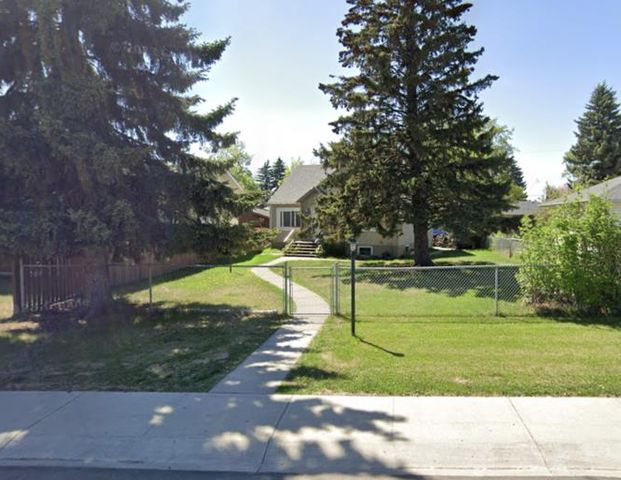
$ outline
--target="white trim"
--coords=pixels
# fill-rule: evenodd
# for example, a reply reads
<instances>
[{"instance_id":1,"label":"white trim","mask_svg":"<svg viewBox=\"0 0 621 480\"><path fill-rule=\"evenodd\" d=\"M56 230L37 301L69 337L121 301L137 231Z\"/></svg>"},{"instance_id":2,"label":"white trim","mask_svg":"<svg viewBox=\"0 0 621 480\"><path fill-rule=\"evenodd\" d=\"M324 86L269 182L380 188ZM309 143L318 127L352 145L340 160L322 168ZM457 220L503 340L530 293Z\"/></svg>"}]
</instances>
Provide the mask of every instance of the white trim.
<instances>
[{"instance_id":1,"label":"white trim","mask_svg":"<svg viewBox=\"0 0 621 480\"><path fill-rule=\"evenodd\" d=\"M281 230L290 230L300 228L301 224L301 208L297 207L281 207L276 209L276 219L277 227ZM283 226L283 212L293 212L298 214L300 219L300 226Z\"/></svg>"},{"instance_id":2,"label":"white trim","mask_svg":"<svg viewBox=\"0 0 621 480\"><path fill-rule=\"evenodd\" d=\"M359 256L373 256L374 251L373 246L359 245L357 248L357 253ZM370 253L368 255L366 254L361 254L360 251L361 248L368 249L370 250Z\"/></svg>"}]
</instances>

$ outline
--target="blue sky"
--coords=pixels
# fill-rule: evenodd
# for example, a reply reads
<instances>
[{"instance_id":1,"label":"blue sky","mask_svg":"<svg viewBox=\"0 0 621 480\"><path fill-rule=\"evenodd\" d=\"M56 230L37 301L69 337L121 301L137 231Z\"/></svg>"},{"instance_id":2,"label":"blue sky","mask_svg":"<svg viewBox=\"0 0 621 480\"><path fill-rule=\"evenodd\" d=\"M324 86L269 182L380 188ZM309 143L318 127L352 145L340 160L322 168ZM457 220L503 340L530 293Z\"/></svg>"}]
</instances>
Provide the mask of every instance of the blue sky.
<instances>
[{"instance_id":1,"label":"blue sky","mask_svg":"<svg viewBox=\"0 0 621 480\"><path fill-rule=\"evenodd\" d=\"M557 185L563 182L563 155L574 141L574 121L582 112L592 90L597 82L605 80L617 91L621 91L621 0L475 0L468 20L479 28L476 43L485 47L485 53L478 65L478 74L493 73L501 77L482 97L487 114L514 129L514 144L518 151L516 157L526 176L530 198L540 196L546 181ZM312 151L319 144L334 138L327 124L336 117L328 98L317 89L318 83L329 81L329 75L340 72L337 55L340 49L335 33L347 8L345 0L194 0L185 22L201 32L206 40L231 36L231 45L211 72L209 81L200 85L196 91L206 99L204 109L235 97L239 98L236 111L223 125L223 130L240 132L240 138L253 158L254 170L265 161L280 156L286 160L299 157L307 163L314 161Z\"/></svg>"}]
</instances>

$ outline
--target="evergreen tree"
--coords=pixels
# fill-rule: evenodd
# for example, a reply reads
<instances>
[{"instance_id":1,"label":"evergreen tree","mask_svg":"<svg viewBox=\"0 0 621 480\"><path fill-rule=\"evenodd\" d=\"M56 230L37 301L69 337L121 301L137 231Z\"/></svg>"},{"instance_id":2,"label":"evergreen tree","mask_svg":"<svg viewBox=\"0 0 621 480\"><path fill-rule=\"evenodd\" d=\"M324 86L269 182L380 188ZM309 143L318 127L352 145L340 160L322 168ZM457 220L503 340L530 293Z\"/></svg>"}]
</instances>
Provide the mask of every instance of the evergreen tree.
<instances>
[{"instance_id":1,"label":"evergreen tree","mask_svg":"<svg viewBox=\"0 0 621 480\"><path fill-rule=\"evenodd\" d=\"M282 158L278 157L274 163L272 167L271 174L271 182L272 190L274 190L280 186L286 175L286 166Z\"/></svg>"},{"instance_id":2,"label":"evergreen tree","mask_svg":"<svg viewBox=\"0 0 621 480\"><path fill-rule=\"evenodd\" d=\"M215 180L224 167L192 154L189 147L197 142L214 151L233 142L235 136L218 134L215 129L233 109L233 101L204 114L195 111L202 99L190 93L197 82L204 80L209 69L221 56L230 40L200 43L198 34L179 21L189 5L167 0L108 0L102 3L88 0L0 0L0 229L0 250L13 255L25 254L42 258L59 254L84 255L93 266L88 287L91 317L111 307L112 298L105 263L117 257L137 256L146 250L161 250L171 244L171 231L198 247L218 237L237 238L239 231L233 232L230 219L243 206L226 186Z\"/></svg>"},{"instance_id":3,"label":"evergreen tree","mask_svg":"<svg viewBox=\"0 0 621 480\"><path fill-rule=\"evenodd\" d=\"M334 83L320 85L321 90L330 95L333 106L346 113L331 124L341 140L319 148L317 153L330 173L325 184L326 193L319 204L319 221L324 229L339 229L343 234L358 234L362 228L374 227L382 234L395 234L403 223L413 223L415 236L414 253L417 265L431 265L427 232L431 225L473 221L484 215L492 215L508 207L506 198L511 182L506 173L509 161L505 156L494 155L492 147L493 131L485 127L489 120L483 115L478 93L489 86L495 78L489 75L472 82L470 75L483 50L469 50L468 46L476 34L476 29L461 20L471 6L459 0L387 0L380 2L365 0L347 0L351 6L337 34L344 48L339 57L341 65L355 73L339 77Z\"/></svg>"},{"instance_id":4,"label":"evergreen tree","mask_svg":"<svg viewBox=\"0 0 621 480\"><path fill-rule=\"evenodd\" d=\"M586 107L586 111L577 121L576 142L566 154L564 158L567 174L570 184L578 184L582 186L590 186L621 174L621 118L620 107L613 89L604 82L597 85Z\"/></svg>"},{"instance_id":5,"label":"evergreen tree","mask_svg":"<svg viewBox=\"0 0 621 480\"><path fill-rule=\"evenodd\" d=\"M256 180L259 185L260 189L265 192L272 192L273 188L272 167L269 160L266 160L262 167L258 169Z\"/></svg>"}]
</instances>

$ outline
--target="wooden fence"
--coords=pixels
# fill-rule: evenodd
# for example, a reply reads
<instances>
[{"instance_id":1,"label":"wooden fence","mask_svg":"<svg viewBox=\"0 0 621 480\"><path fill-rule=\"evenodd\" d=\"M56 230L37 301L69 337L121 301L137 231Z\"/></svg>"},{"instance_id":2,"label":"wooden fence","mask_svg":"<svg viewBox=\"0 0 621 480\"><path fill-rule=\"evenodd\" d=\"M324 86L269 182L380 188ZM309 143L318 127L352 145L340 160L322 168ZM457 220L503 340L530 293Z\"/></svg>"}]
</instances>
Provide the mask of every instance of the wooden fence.
<instances>
[{"instance_id":1,"label":"wooden fence","mask_svg":"<svg viewBox=\"0 0 621 480\"><path fill-rule=\"evenodd\" d=\"M15 265L13 272L14 313L27 312L63 311L87 304L87 291L94 269L92 265L58 261L48 264L26 263L22 260ZM162 263L142 263L138 264L124 263L113 263L108 265L109 279L111 287L126 285L146 280L150 277L154 277L172 272L198 262L198 257L192 253L177 255Z\"/></svg>"},{"instance_id":2,"label":"wooden fence","mask_svg":"<svg viewBox=\"0 0 621 480\"><path fill-rule=\"evenodd\" d=\"M522 248L522 240L515 238L504 237L494 236L490 236L488 239L488 247L492 250L496 251L511 258L517 255L521 252Z\"/></svg>"}]
</instances>

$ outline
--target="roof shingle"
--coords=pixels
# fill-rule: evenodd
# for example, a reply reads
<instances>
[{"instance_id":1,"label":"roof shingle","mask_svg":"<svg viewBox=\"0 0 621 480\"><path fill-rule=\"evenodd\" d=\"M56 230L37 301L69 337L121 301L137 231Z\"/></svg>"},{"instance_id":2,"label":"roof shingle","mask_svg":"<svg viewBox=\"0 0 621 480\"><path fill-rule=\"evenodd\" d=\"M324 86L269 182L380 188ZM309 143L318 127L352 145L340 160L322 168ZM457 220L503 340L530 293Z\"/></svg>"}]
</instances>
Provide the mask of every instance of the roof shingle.
<instances>
[{"instance_id":1,"label":"roof shingle","mask_svg":"<svg viewBox=\"0 0 621 480\"><path fill-rule=\"evenodd\" d=\"M321 165L302 165L293 169L291 173L274 193L268 202L268 205L285 204L297 204L298 200L314 188L318 186L321 181L326 177L325 171Z\"/></svg>"}]
</instances>

